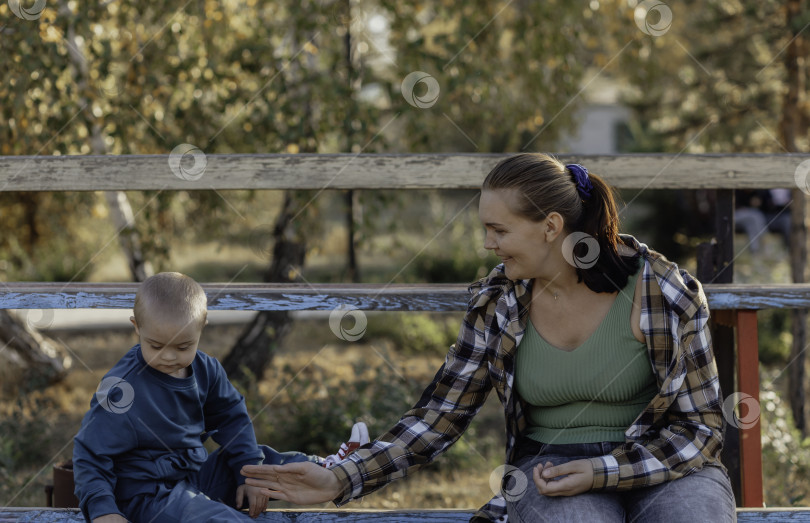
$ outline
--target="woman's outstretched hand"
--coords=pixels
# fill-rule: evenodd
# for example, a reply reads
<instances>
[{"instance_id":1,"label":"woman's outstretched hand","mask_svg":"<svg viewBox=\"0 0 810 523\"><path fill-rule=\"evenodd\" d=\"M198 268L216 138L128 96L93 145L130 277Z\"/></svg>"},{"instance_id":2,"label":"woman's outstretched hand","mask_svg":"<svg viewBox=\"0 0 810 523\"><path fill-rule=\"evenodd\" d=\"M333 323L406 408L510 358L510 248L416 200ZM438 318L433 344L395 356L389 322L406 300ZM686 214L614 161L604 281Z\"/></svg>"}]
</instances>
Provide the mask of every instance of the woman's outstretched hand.
<instances>
[{"instance_id":1,"label":"woman's outstretched hand","mask_svg":"<svg viewBox=\"0 0 810 523\"><path fill-rule=\"evenodd\" d=\"M262 488L262 494L274 499L278 499L301 505L317 504L332 501L343 493L344 489L335 473L330 470L311 462L298 462L282 465L245 465L240 472L246 477L246 484Z\"/></svg>"},{"instance_id":2,"label":"woman's outstretched hand","mask_svg":"<svg viewBox=\"0 0 810 523\"><path fill-rule=\"evenodd\" d=\"M587 460L574 460L554 467L549 461L544 466L541 462L533 470L533 478L539 493L546 496L573 496L590 490L593 486L594 476L592 463ZM561 479L553 479L559 477Z\"/></svg>"}]
</instances>

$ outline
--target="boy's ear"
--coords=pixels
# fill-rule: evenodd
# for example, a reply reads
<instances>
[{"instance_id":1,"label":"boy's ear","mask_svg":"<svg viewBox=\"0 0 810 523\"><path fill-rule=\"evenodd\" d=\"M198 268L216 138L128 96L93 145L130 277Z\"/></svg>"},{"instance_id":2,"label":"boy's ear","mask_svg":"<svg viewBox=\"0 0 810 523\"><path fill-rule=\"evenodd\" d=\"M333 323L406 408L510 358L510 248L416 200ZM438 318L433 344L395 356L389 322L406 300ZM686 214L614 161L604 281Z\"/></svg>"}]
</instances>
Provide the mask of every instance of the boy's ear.
<instances>
[{"instance_id":1,"label":"boy's ear","mask_svg":"<svg viewBox=\"0 0 810 523\"><path fill-rule=\"evenodd\" d=\"M130 321L134 327L136 335L139 335L139 329L136 321L134 317L135 316L130 316Z\"/></svg>"}]
</instances>

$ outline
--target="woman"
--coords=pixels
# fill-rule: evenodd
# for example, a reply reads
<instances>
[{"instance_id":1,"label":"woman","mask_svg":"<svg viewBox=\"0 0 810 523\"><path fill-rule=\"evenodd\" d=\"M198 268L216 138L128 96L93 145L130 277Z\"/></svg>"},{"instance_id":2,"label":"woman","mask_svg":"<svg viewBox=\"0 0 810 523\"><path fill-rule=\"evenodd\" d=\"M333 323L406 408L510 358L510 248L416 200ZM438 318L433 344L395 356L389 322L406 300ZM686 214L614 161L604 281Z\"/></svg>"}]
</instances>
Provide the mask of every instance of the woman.
<instances>
[{"instance_id":1,"label":"woman","mask_svg":"<svg viewBox=\"0 0 810 523\"><path fill-rule=\"evenodd\" d=\"M485 278L470 286L472 297L456 344L422 398L391 430L328 470L309 463L246 467L247 483L264 487L268 496L305 505L333 500L339 505L368 494L434 459L459 438L494 387L505 410L507 435L506 459L512 478L498 495L476 513L473 520L540 521L735 521L735 504L726 470L719 461L723 430L722 399L707 324L709 312L700 282L632 237L618 234L618 214L610 187L577 163L566 166L546 154L519 154L502 161L485 177L478 211L486 232L485 248L493 250L503 261Z\"/></svg>"}]
</instances>

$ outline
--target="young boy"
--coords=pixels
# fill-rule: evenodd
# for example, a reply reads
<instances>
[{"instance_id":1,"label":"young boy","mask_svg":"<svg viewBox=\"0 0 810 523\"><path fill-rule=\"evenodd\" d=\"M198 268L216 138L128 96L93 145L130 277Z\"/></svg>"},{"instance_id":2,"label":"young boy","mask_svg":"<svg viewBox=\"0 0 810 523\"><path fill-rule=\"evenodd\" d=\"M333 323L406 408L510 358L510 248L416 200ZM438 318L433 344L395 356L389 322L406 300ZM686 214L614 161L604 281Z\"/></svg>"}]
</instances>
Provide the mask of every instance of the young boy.
<instances>
[{"instance_id":1,"label":"young boy","mask_svg":"<svg viewBox=\"0 0 810 523\"><path fill-rule=\"evenodd\" d=\"M266 508L267 499L258 488L243 484L245 479L239 472L242 465L317 460L300 453L278 453L269 447L257 445L251 420L246 410L244 399L232 385L218 361L197 350L202 330L207 322L207 299L201 286L190 277L177 273L160 273L145 280L137 290L132 321L139 341L104 377L75 438L73 459L76 491L84 517L93 522L235 521L250 520L236 509L248 504L250 517L256 517ZM209 457L202 443L210 435L221 447Z\"/></svg>"}]
</instances>

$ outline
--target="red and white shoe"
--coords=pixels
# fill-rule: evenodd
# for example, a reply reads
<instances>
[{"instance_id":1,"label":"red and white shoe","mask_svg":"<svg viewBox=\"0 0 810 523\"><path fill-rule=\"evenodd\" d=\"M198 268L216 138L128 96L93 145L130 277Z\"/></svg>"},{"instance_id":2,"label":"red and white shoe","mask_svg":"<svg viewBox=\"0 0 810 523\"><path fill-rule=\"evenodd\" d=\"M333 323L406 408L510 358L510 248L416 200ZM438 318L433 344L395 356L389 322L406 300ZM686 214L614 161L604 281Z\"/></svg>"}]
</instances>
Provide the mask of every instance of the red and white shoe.
<instances>
[{"instance_id":1,"label":"red and white shoe","mask_svg":"<svg viewBox=\"0 0 810 523\"><path fill-rule=\"evenodd\" d=\"M363 422L358 422L353 425L351 435L348 442L342 443L337 453L332 455L327 456L321 464L327 468L331 468L339 462L343 460L361 446L369 442L370 440L367 425Z\"/></svg>"}]
</instances>

